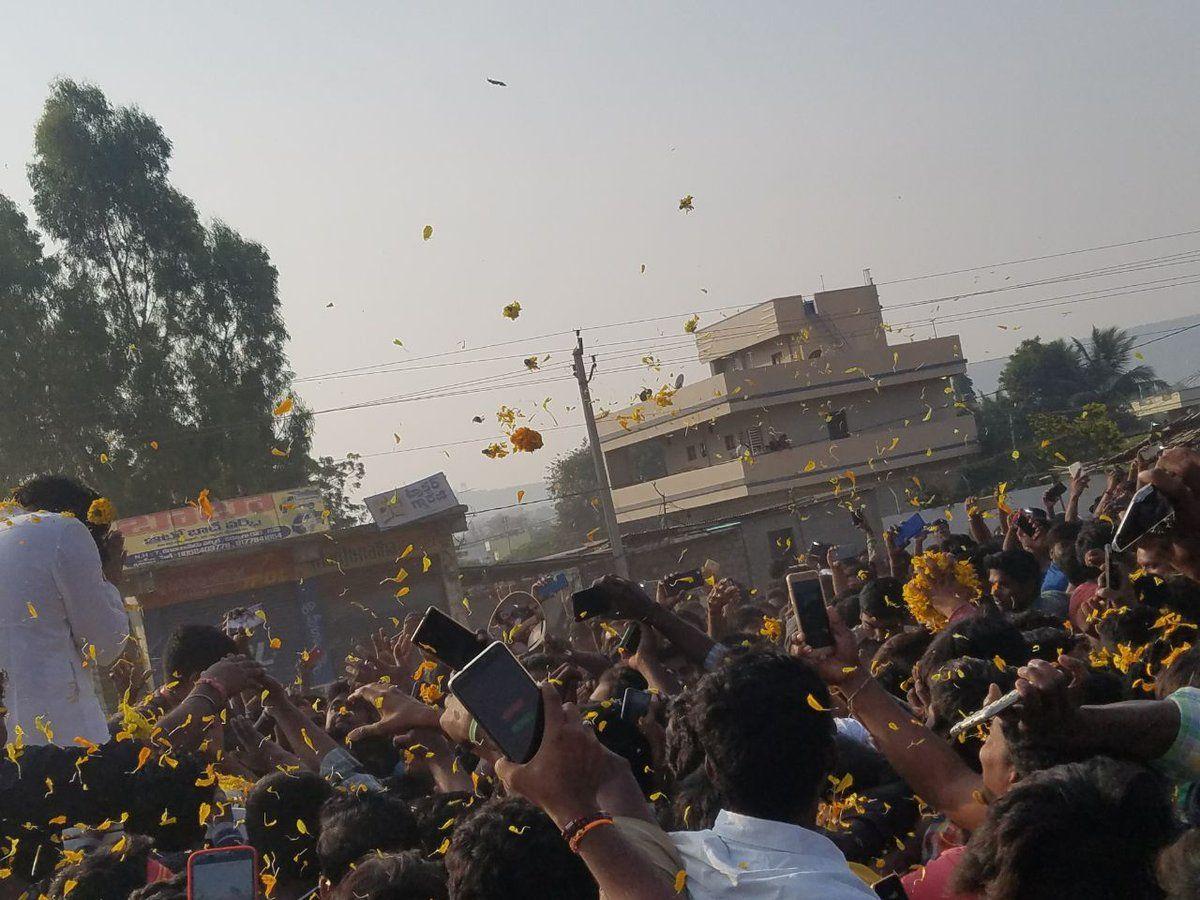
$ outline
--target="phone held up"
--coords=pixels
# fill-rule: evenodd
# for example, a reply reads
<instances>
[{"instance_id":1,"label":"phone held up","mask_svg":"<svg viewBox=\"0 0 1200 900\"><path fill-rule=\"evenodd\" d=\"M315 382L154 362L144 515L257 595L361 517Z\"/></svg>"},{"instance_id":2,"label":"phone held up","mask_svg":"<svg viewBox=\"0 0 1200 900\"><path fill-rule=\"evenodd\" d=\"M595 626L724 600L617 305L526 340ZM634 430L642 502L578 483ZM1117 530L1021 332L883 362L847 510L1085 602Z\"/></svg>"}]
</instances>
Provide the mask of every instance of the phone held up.
<instances>
[{"instance_id":1,"label":"phone held up","mask_svg":"<svg viewBox=\"0 0 1200 900\"><path fill-rule=\"evenodd\" d=\"M1114 533L1112 545L1117 552L1123 552L1134 546L1144 536L1167 533L1175 524L1175 512L1168 498L1152 485L1145 485L1134 494Z\"/></svg>"},{"instance_id":2,"label":"phone held up","mask_svg":"<svg viewBox=\"0 0 1200 900\"><path fill-rule=\"evenodd\" d=\"M814 571L790 572L786 578L789 597L795 613L801 634L806 644L814 649L832 646L833 640L827 611L822 594L819 572Z\"/></svg>"},{"instance_id":3,"label":"phone held up","mask_svg":"<svg viewBox=\"0 0 1200 900\"><path fill-rule=\"evenodd\" d=\"M525 763L532 759L540 746L544 724L544 713L540 689L531 676L503 643L495 641L448 680L448 689L471 714L484 732L509 760L518 763Z\"/></svg>"},{"instance_id":4,"label":"phone held up","mask_svg":"<svg viewBox=\"0 0 1200 900\"><path fill-rule=\"evenodd\" d=\"M593 618L611 616L613 608L608 589L601 585L594 585L572 594L572 610L574 621L583 621Z\"/></svg>"},{"instance_id":5,"label":"phone held up","mask_svg":"<svg viewBox=\"0 0 1200 900\"><path fill-rule=\"evenodd\" d=\"M258 868L256 852L252 847L244 845L196 851L187 858L187 900L254 900L257 896Z\"/></svg>"},{"instance_id":6,"label":"phone held up","mask_svg":"<svg viewBox=\"0 0 1200 900\"><path fill-rule=\"evenodd\" d=\"M452 669L461 670L487 647L488 642L432 605L427 610L413 635L413 642Z\"/></svg>"}]
</instances>

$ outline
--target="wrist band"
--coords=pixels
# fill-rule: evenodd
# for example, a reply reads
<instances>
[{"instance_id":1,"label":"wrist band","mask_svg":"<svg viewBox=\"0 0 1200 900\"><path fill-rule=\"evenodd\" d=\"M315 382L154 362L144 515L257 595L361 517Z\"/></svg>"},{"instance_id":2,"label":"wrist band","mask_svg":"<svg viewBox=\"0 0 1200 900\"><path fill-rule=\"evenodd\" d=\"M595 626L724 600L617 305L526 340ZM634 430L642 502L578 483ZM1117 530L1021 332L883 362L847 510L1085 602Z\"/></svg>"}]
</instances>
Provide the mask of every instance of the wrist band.
<instances>
[{"instance_id":1,"label":"wrist band","mask_svg":"<svg viewBox=\"0 0 1200 900\"><path fill-rule=\"evenodd\" d=\"M202 676L197 679L196 685L206 685L212 688L221 697L222 701L228 701L228 692L224 685L215 679L207 676Z\"/></svg>"},{"instance_id":2,"label":"wrist band","mask_svg":"<svg viewBox=\"0 0 1200 900\"><path fill-rule=\"evenodd\" d=\"M849 708L857 695L870 680L872 680L871 676L867 675L862 681L857 688L848 694L843 689L839 688L839 693L841 693L844 701Z\"/></svg>"},{"instance_id":3,"label":"wrist band","mask_svg":"<svg viewBox=\"0 0 1200 900\"><path fill-rule=\"evenodd\" d=\"M610 815L604 812L598 812L575 819L568 823L562 830L562 836L567 842L572 852L578 853L580 844L584 836L593 829L606 825L613 825L614 821Z\"/></svg>"}]
</instances>

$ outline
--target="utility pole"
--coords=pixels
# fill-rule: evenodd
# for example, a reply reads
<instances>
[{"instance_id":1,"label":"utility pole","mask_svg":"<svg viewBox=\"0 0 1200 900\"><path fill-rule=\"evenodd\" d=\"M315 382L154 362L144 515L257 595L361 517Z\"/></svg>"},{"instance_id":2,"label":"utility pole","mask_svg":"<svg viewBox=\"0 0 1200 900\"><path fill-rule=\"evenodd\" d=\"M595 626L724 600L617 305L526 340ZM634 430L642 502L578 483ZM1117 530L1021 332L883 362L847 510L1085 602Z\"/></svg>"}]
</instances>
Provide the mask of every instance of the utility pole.
<instances>
[{"instance_id":1,"label":"utility pole","mask_svg":"<svg viewBox=\"0 0 1200 900\"><path fill-rule=\"evenodd\" d=\"M600 499L617 574L624 578L629 578L629 570L614 509L609 481L601 447L589 389L590 373L584 369L584 350L581 332L576 329L577 345L573 353L574 371L578 384L596 476ZM593 356L592 367L594 372L595 361Z\"/></svg>"}]
</instances>

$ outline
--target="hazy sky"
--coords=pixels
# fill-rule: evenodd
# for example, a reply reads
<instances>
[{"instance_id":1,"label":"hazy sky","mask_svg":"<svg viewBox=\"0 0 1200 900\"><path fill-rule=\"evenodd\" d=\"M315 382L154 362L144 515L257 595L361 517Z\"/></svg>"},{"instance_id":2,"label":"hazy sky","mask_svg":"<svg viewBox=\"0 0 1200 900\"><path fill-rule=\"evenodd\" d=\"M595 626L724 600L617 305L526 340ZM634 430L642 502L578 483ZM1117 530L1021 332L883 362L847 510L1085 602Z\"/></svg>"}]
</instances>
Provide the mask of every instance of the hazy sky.
<instances>
[{"instance_id":1,"label":"hazy sky","mask_svg":"<svg viewBox=\"0 0 1200 900\"><path fill-rule=\"evenodd\" d=\"M692 355L681 325L690 313L821 288L860 284L867 265L877 282L1200 228L1200 46L1200 3L687 3L520 4L290 3L5 3L0 77L0 191L29 203L24 168L49 81L60 75L96 82L115 104L136 103L157 118L175 145L173 179L208 218L218 217L267 247L279 269L293 368L302 378L373 364L404 363L407 371L301 382L301 397L318 410L452 386L451 391L497 390L318 415L316 446L323 453L369 453L368 490L384 490L443 468L456 486L497 487L537 480L545 463L583 436L574 383L563 368L572 336L538 337L582 325L589 342L606 343L593 387L599 399L624 404L640 384L660 385L667 376L636 368L645 352L676 362ZM1196 287L1160 288L1200 267L1194 262L965 299L891 316L898 322L1153 281L1147 293L939 325L939 333L960 332L969 358L1001 356L1025 336L1083 334L1093 322L1130 324L1197 311ZM1200 248L1195 235L1032 265L880 286L884 307ZM408 451L497 435L494 414L501 402L532 412L546 397L561 428L546 431L547 448L532 456L489 461L477 443ZM520 356L550 352L546 373L525 373ZM432 354L514 340L506 346L426 359ZM525 310L515 323L499 313L514 298ZM684 194L695 195L695 213L677 210Z\"/></svg>"}]
</instances>

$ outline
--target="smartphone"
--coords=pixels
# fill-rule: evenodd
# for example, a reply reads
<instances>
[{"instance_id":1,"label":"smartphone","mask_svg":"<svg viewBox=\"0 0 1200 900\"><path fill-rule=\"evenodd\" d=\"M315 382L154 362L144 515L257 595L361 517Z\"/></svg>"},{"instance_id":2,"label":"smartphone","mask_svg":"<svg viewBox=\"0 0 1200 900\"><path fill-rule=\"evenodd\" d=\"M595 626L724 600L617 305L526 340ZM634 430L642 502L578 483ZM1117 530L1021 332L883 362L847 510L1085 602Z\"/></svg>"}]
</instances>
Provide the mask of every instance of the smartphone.
<instances>
[{"instance_id":1,"label":"smartphone","mask_svg":"<svg viewBox=\"0 0 1200 900\"><path fill-rule=\"evenodd\" d=\"M255 850L249 846L244 845L192 852L187 861L187 900L253 900L257 897L258 867Z\"/></svg>"},{"instance_id":2,"label":"smartphone","mask_svg":"<svg viewBox=\"0 0 1200 900\"><path fill-rule=\"evenodd\" d=\"M1020 531L1028 536L1033 536L1036 532L1033 522L1033 518L1028 509L1022 509L1018 514L1016 521L1016 526Z\"/></svg>"},{"instance_id":3,"label":"smartphone","mask_svg":"<svg viewBox=\"0 0 1200 900\"><path fill-rule=\"evenodd\" d=\"M908 900L908 895L903 885L900 874L893 873L874 884L872 889L876 895L884 900Z\"/></svg>"},{"instance_id":4,"label":"smartphone","mask_svg":"<svg viewBox=\"0 0 1200 900\"><path fill-rule=\"evenodd\" d=\"M1014 689L992 702L987 704L976 712L956 723L950 728L950 737L955 738L960 734L970 730L990 720L1000 713L1019 702L1021 698L1019 693Z\"/></svg>"},{"instance_id":5,"label":"smartphone","mask_svg":"<svg viewBox=\"0 0 1200 900\"><path fill-rule=\"evenodd\" d=\"M1148 535L1166 532L1175 524L1175 512L1168 498L1152 485L1145 485L1134 494L1116 529L1112 542L1113 549L1119 552L1123 552L1134 546L1139 539Z\"/></svg>"},{"instance_id":6,"label":"smartphone","mask_svg":"<svg viewBox=\"0 0 1200 900\"><path fill-rule=\"evenodd\" d=\"M647 713L652 695L647 691L632 688L628 688L623 692L620 718L634 725Z\"/></svg>"},{"instance_id":7,"label":"smartphone","mask_svg":"<svg viewBox=\"0 0 1200 900\"><path fill-rule=\"evenodd\" d=\"M569 585L566 573L560 571L551 579L538 586L535 593L538 599L544 601L548 599L558 592L566 589Z\"/></svg>"},{"instance_id":8,"label":"smartphone","mask_svg":"<svg viewBox=\"0 0 1200 900\"><path fill-rule=\"evenodd\" d=\"M1111 589L1119 589L1123 583L1123 573L1120 560L1113 560L1114 551L1112 543L1104 547L1104 560L1102 572L1105 586Z\"/></svg>"},{"instance_id":9,"label":"smartphone","mask_svg":"<svg viewBox=\"0 0 1200 900\"><path fill-rule=\"evenodd\" d=\"M671 594L675 594L701 587L704 583L704 578L700 569L671 574L663 578L664 585Z\"/></svg>"},{"instance_id":10,"label":"smartphone","mask_svg":"<svg viewBox=\"0 0 1200 900\"><path fill-rule=\"evenodd\" d=\"M1066 484L1060 481L1055 481L1045 493L1046 500L1051 503L1055 503L1066 493L1067 489Z\"/></svg>"},{"instance_id":11,"label":"smartphone","mask_svg":"<svg viewBox=\"0 0 1200 900\"><path fill-rule=\"evenodd\" d=\"M819 573L811 571L788 573L786 580L790 600L794 609L801 634L806 644L814 649L832 646L833 642L828 615L823 598Z\"/></svg>"},{"instance_id":12,"label":"smartphone","mask_svg":"<svg viewBox=\"0 0 1200 900\"><path fill-rule=\"evenodd\" d=\"M919 513L915 513L911 516L902 522L898 528L895 536L896 542L898 547L905 547L910 541L924 530L926 524Z\"/></svg>"},{"instance_id":13,"label":"smartphone","mask_svg":"<svg viewBox=\"0 0 1200 900\"><path fill-rule=\"evenodd\" d=\"M413 634L413 642L452 669L460 670L486 648L488 642L432 605L427 610Z\"/></svg>"},{"instance_id":14,"label":"smartphone","mask_svg":"<svg viewBox=\"0 0 1200 900\"><path fill-rule=\"evenodd\" d=\"M541 743L544 720L540 688L503 643L495 641L448 680L448 689L473 716L486 734L508 759L517 763L526 763L535 755Z\"/></svg>"},{"instance_id":15,"label":"smartphone","mask_svg":"<svg viewBox=\"0 0 1200 900\"><path fill-rule=\"evenodd\" d=\"M623 657L636 653L640 644L642 634L640 622L632 622L628 626L618 642L617 649L618 653Z\"/></svg>"},{"instance_id":16,"label":"smartphone","mask_svg":"<svg viewBox=\"0 0 1200 900\"><path fill-rule=\"evenodd\" d=\"M612 612L612 607L607 589L599 584L572 593L572 613L575 621L582 621L592 618L610 616Z\"/></svg>"}]
</instances>

